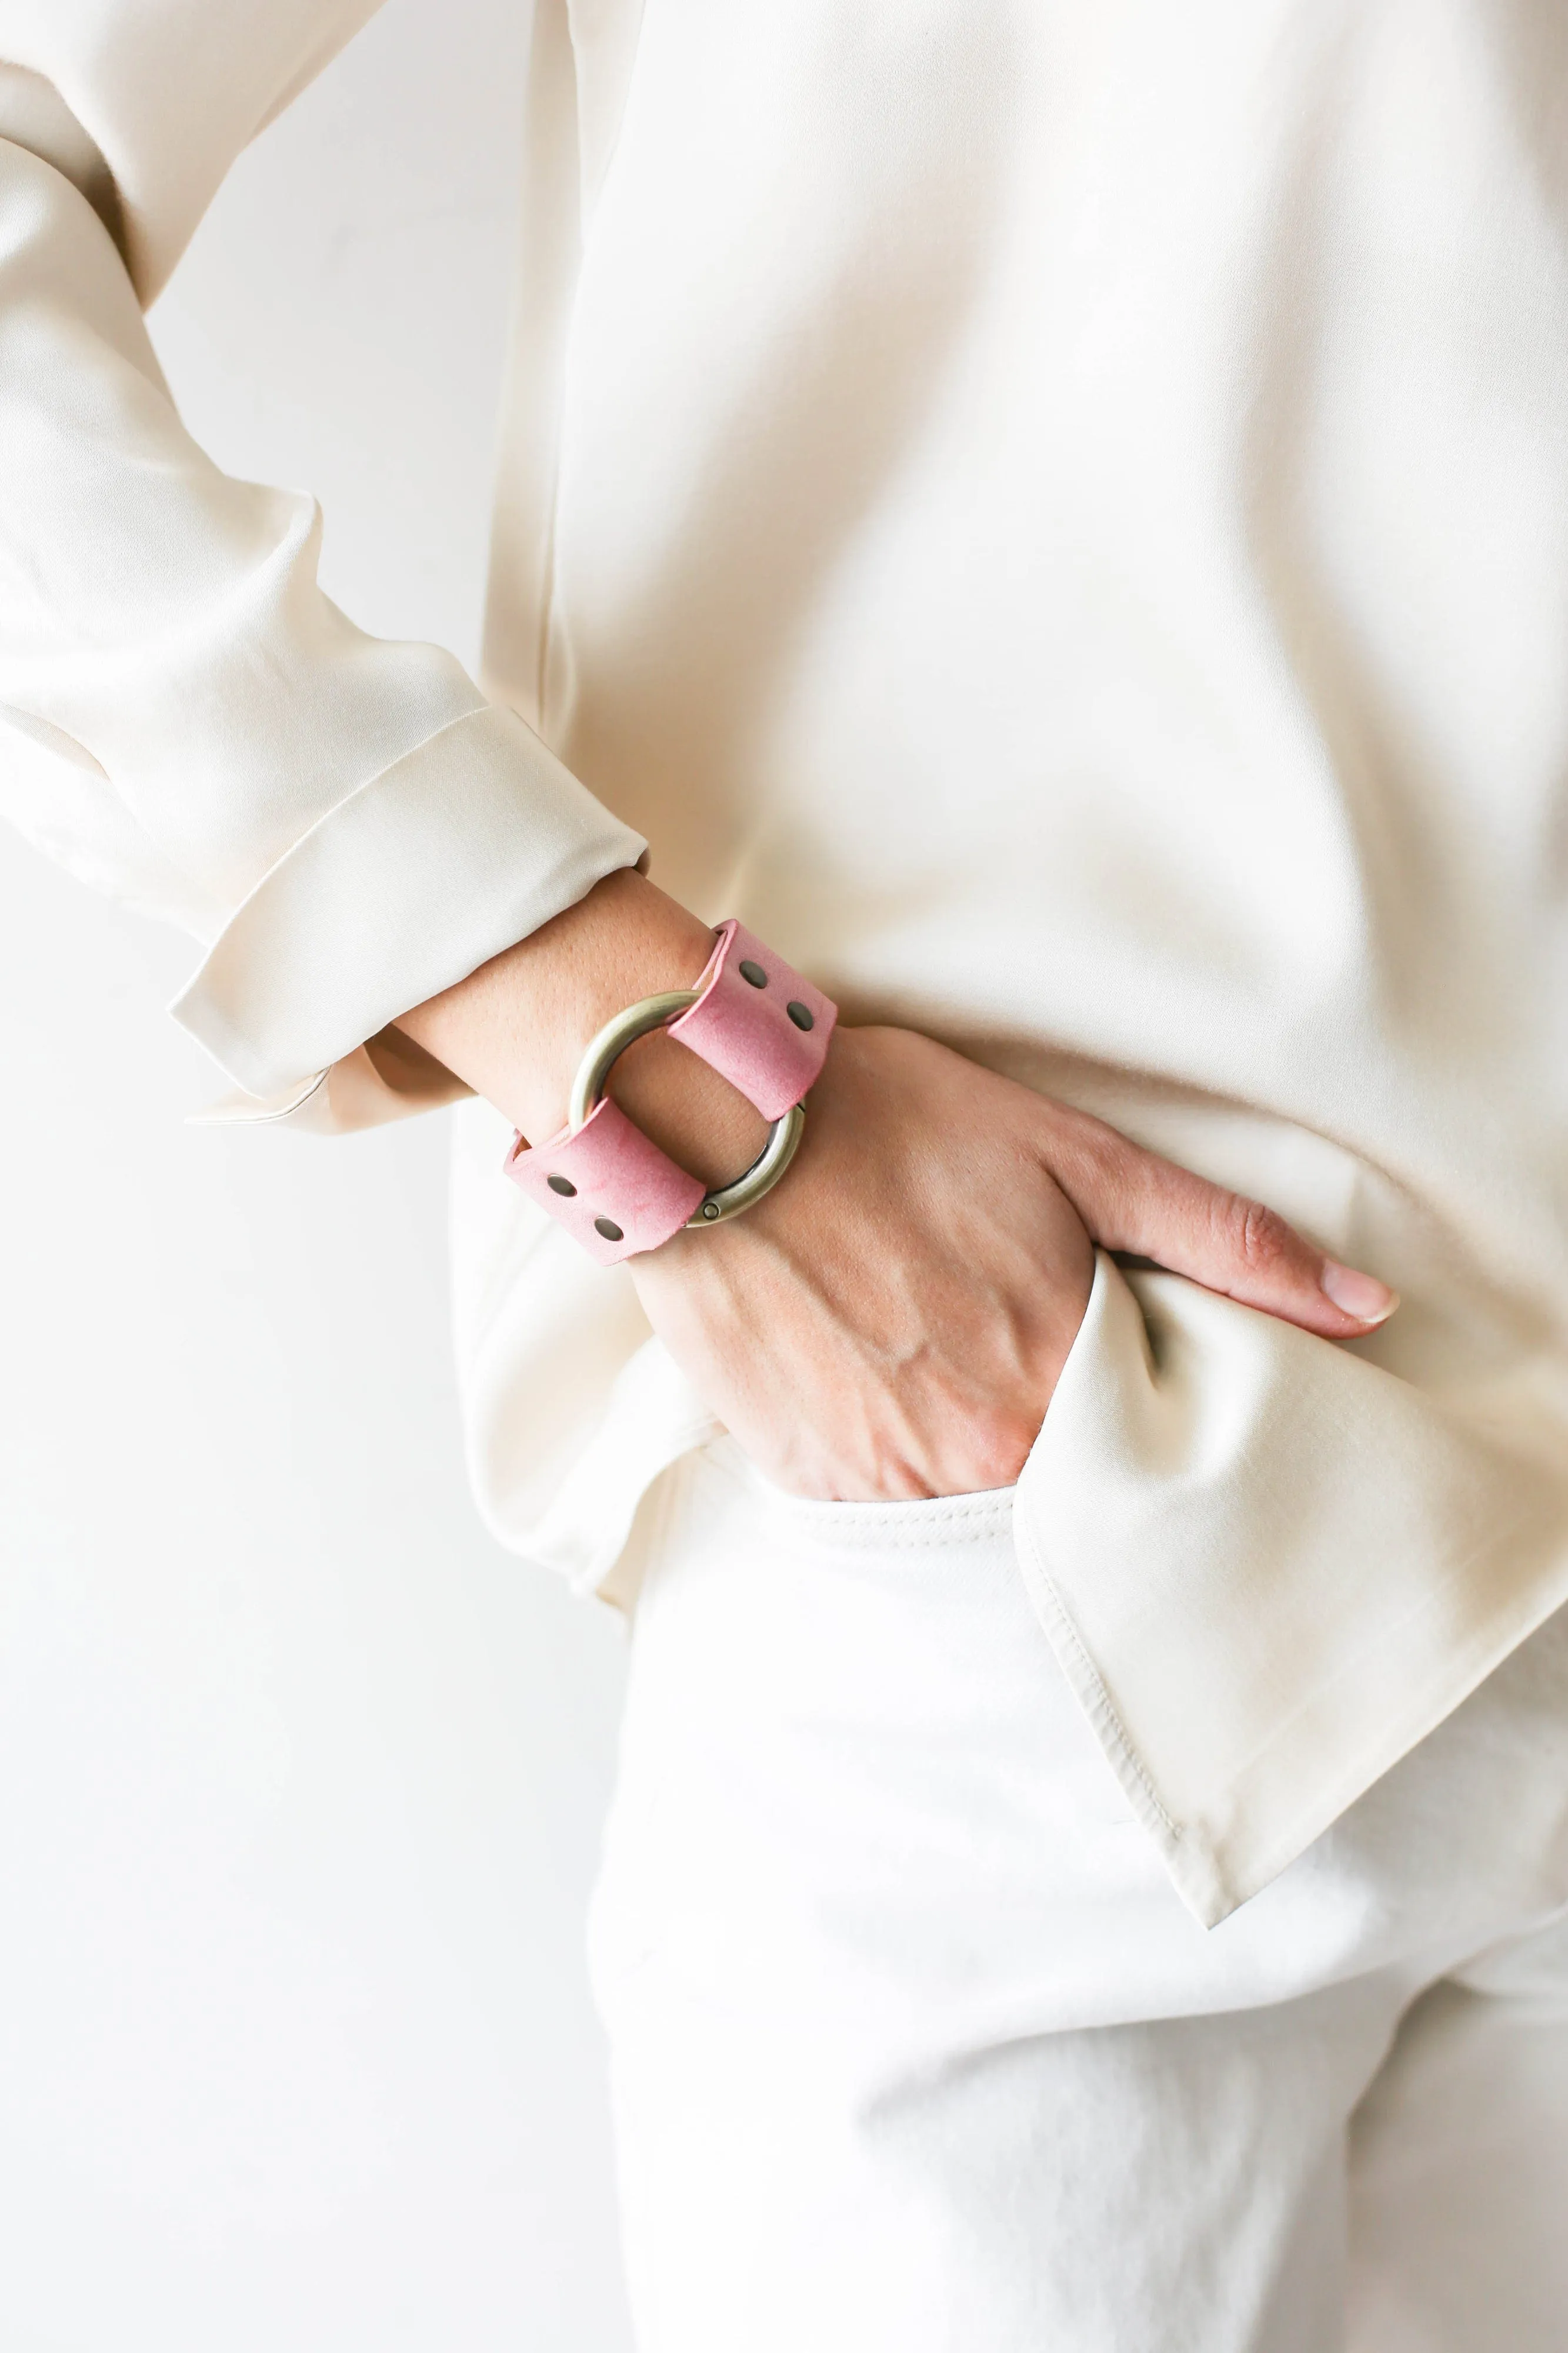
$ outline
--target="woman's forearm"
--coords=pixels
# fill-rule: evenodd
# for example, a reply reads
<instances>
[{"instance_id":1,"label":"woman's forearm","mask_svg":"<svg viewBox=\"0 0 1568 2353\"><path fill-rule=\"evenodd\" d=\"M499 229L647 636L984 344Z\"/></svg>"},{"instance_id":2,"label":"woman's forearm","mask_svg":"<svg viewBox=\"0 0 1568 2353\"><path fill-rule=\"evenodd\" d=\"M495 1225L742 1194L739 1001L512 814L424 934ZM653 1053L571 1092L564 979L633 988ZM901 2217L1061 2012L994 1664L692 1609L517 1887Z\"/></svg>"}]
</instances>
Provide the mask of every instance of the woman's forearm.
<instances>
[{"instance_id":1,"label":"woman's forearm","mask_svg":"<svg viewBox=\"0 0 1568 2353\"><path fill-rule=\"evenodd\" d=\"M447 991L403 1016L395 1026L507 1114L530 1141L539 1142L563 1124L573 1076L590 1039L610 1017L643 997L695 982L714 944L710 928L634 870L608 875L584 899ZM758 1155L766 1126L748 1103L696 1056L660 1034L630 1048L616 1067L615 1092L627 1113L680 1164L709 1184L732 1178Z\"/></svg>"}]
</instances>

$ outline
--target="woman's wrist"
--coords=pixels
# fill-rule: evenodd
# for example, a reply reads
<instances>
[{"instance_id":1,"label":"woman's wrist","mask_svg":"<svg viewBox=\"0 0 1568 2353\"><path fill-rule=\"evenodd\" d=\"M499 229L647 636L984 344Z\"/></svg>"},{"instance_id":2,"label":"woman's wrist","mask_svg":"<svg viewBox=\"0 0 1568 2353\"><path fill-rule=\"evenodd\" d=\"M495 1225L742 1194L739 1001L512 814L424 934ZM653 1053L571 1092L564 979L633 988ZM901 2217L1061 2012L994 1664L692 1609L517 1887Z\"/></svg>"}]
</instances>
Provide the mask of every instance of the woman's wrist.
<instances>
[{"instance_id":1,"label":"woman's wrist","mask_svg":"<svg viewBox=\"0 0 1568 2353\"><path fill-rule=\"evenodd\" d=\"M632 869L607 876L580 902L447 991L403 1017L395 1026L500 1109L530 1141L539 1142L563 1125L572 1081L588 1042L610 1017L647 995L695 983L713 946L710 928ZM624 1109L669 1155L707 1184L725 1182L751 1164L765 1140L766 1125L743 1097L687 1050L659 1033L638 1042L617 1062L612 1090Z\"/></svg>"}]
</instances>

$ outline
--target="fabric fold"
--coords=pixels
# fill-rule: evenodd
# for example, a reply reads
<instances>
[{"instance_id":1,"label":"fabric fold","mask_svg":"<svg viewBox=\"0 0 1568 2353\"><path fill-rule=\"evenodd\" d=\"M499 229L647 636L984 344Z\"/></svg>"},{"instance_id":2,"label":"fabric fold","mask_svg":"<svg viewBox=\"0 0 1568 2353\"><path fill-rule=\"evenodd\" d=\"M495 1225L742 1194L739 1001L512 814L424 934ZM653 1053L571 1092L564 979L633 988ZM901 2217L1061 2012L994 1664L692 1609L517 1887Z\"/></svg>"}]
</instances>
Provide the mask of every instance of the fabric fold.
<instances>
[{"instance_id":1,"label":"fabric fold","mask_svg":"<svg viewBox=\"0 0 1568 2353\"><path fill-rule=\"evenodd\" d=\"M1568 1405L1550 1367L1517 1369L1503 1386L1438 1394L1397 1377L1363 1356L1166 1273L1124 1274L1101 1253L1088 1313L1019 1485L1015 1519L1022 1569L1041 1622L1126 1791L1190 1908L1212 1926L1273 1878L1568 1598Z\"/></svg>"},{"instance_id":2,"label":"fabric fold","mask_svg":"<svg viewBox=\"0 0 1568 2353\"><path fill-rule=\"evenodd\" d=\"M635 863L647 845L602 807L515 715L492 705L454 721L329 812L271 868L235 913L172 1011L247 1093L269 1097L349 1054L400 1014L462 977L579 899L607 873Z\"/></svg>"},{"instance_id":3,"label":"fabric fold","mask_svg":"<svg viewBox=\"0 0 1568 2353\"><path fill-rule=\"evenodd\" d=\"M93 199L106 147L82 132L38 58L0 74L0 470L18 488L0 522L0 808L51 855L110 895L174 922L202 942L205 959L174 1009L264 1115L337 1127L398 1115L453 1092L365 1050L397 1015L468 974L641 855L646 842L596 801L511 710L488 700L453 656L434 646L374 638L353 625L319 586L321 517L313 499L224 475L186 434L163 383L123 260ZM308 1110L309 1082L356 1055L363 1059Z\"/></svg>"}]
</instances>

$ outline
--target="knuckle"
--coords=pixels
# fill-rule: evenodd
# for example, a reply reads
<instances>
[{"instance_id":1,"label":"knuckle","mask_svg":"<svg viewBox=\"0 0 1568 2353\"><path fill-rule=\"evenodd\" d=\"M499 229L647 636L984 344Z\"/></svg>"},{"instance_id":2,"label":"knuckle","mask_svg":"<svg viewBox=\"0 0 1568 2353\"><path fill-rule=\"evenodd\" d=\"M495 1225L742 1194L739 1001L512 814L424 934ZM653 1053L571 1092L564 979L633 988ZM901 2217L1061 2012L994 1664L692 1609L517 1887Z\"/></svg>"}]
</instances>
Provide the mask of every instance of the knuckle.
<instances>
[{"instance_id":1,"label":"knuckle","mask_svg":"<svg viewBox=\"0 0 1568 2353\"><path fill-rule=\"evenodd\" d=\"M1285 1219L1264 1205L1242 1197L1232 1196L1224 1213L1228 1240L1237 1257L1249 1271L1258 1273L1278 1272L1289 1259L1294 1237Z\"/></svg>"},{"instance_id":2,"label":"knuckle","mask_svg":"<svg viewBox=\"0 0 1568 2353\"><path fill-rule=\"evenodd\" d=\"M1047 1170L1085 1221L1116 1232L1134 1219L1142 1191L1142 1155L1124 1137L1098 1121L1078 1120L1068 1132L1052 1136L1046 1158Z\"/></svg>"},{"instance_id":3,"label":"knuckle","mask_svg":"<svg viewBox=\"0 0 1568 2353\"><path fill-rule=\"evenodd\" d=\"M1119 1165L1132 1148L1125 1136L1100 1119L1048 1095L1035 1099L1037 1113L1051 1162L1079 1168L1087 1174L1096 1174Z\"/></svg>"}]
</instances>

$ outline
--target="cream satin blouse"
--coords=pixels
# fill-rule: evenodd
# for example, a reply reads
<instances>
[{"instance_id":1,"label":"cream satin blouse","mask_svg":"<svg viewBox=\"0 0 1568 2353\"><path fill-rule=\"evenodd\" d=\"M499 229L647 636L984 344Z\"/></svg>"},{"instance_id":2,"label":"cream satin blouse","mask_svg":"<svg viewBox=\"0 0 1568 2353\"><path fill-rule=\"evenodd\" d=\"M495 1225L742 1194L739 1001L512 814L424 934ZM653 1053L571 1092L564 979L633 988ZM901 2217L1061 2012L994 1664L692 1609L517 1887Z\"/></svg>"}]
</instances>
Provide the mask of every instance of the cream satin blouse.
<instances>
[{"instance_id":1,"label":"cream satin blouse","mask_svg":"<svg viewBox=\"0 0 1568 2353\"><path fill-rule=\"evenodd\" d=\"M658 879L710 918L737 913L838 997L847 1016L916 1025L1278 1208L1405 1296L1393 1324L1353 1348L1323 1343L1168 1276L1100 1268L1087 1321L1017 1493L1020 1568L1062 1662L1186 1901L1214 1922L1267 1881L1568 1596L1568 21L1557 0L537 0L513 365L482 684L439 650L369 640L320 595L310 498L226 480L183 433L141 322L232 158L372 12L364 0L0 0L0 805L92 884L184 923L201 958L175 1010L241 1089L240 1111L331 1128L395 1115L435 1093L378 1033L651 844ZM713 1425L647 1331L625 1273L596 1271L499 1177L499 1123L459 1110L456 1282L476 1488L503 1540L589 1587L630 1591L648 1490Z\"/></svg>"}]
</instances>

